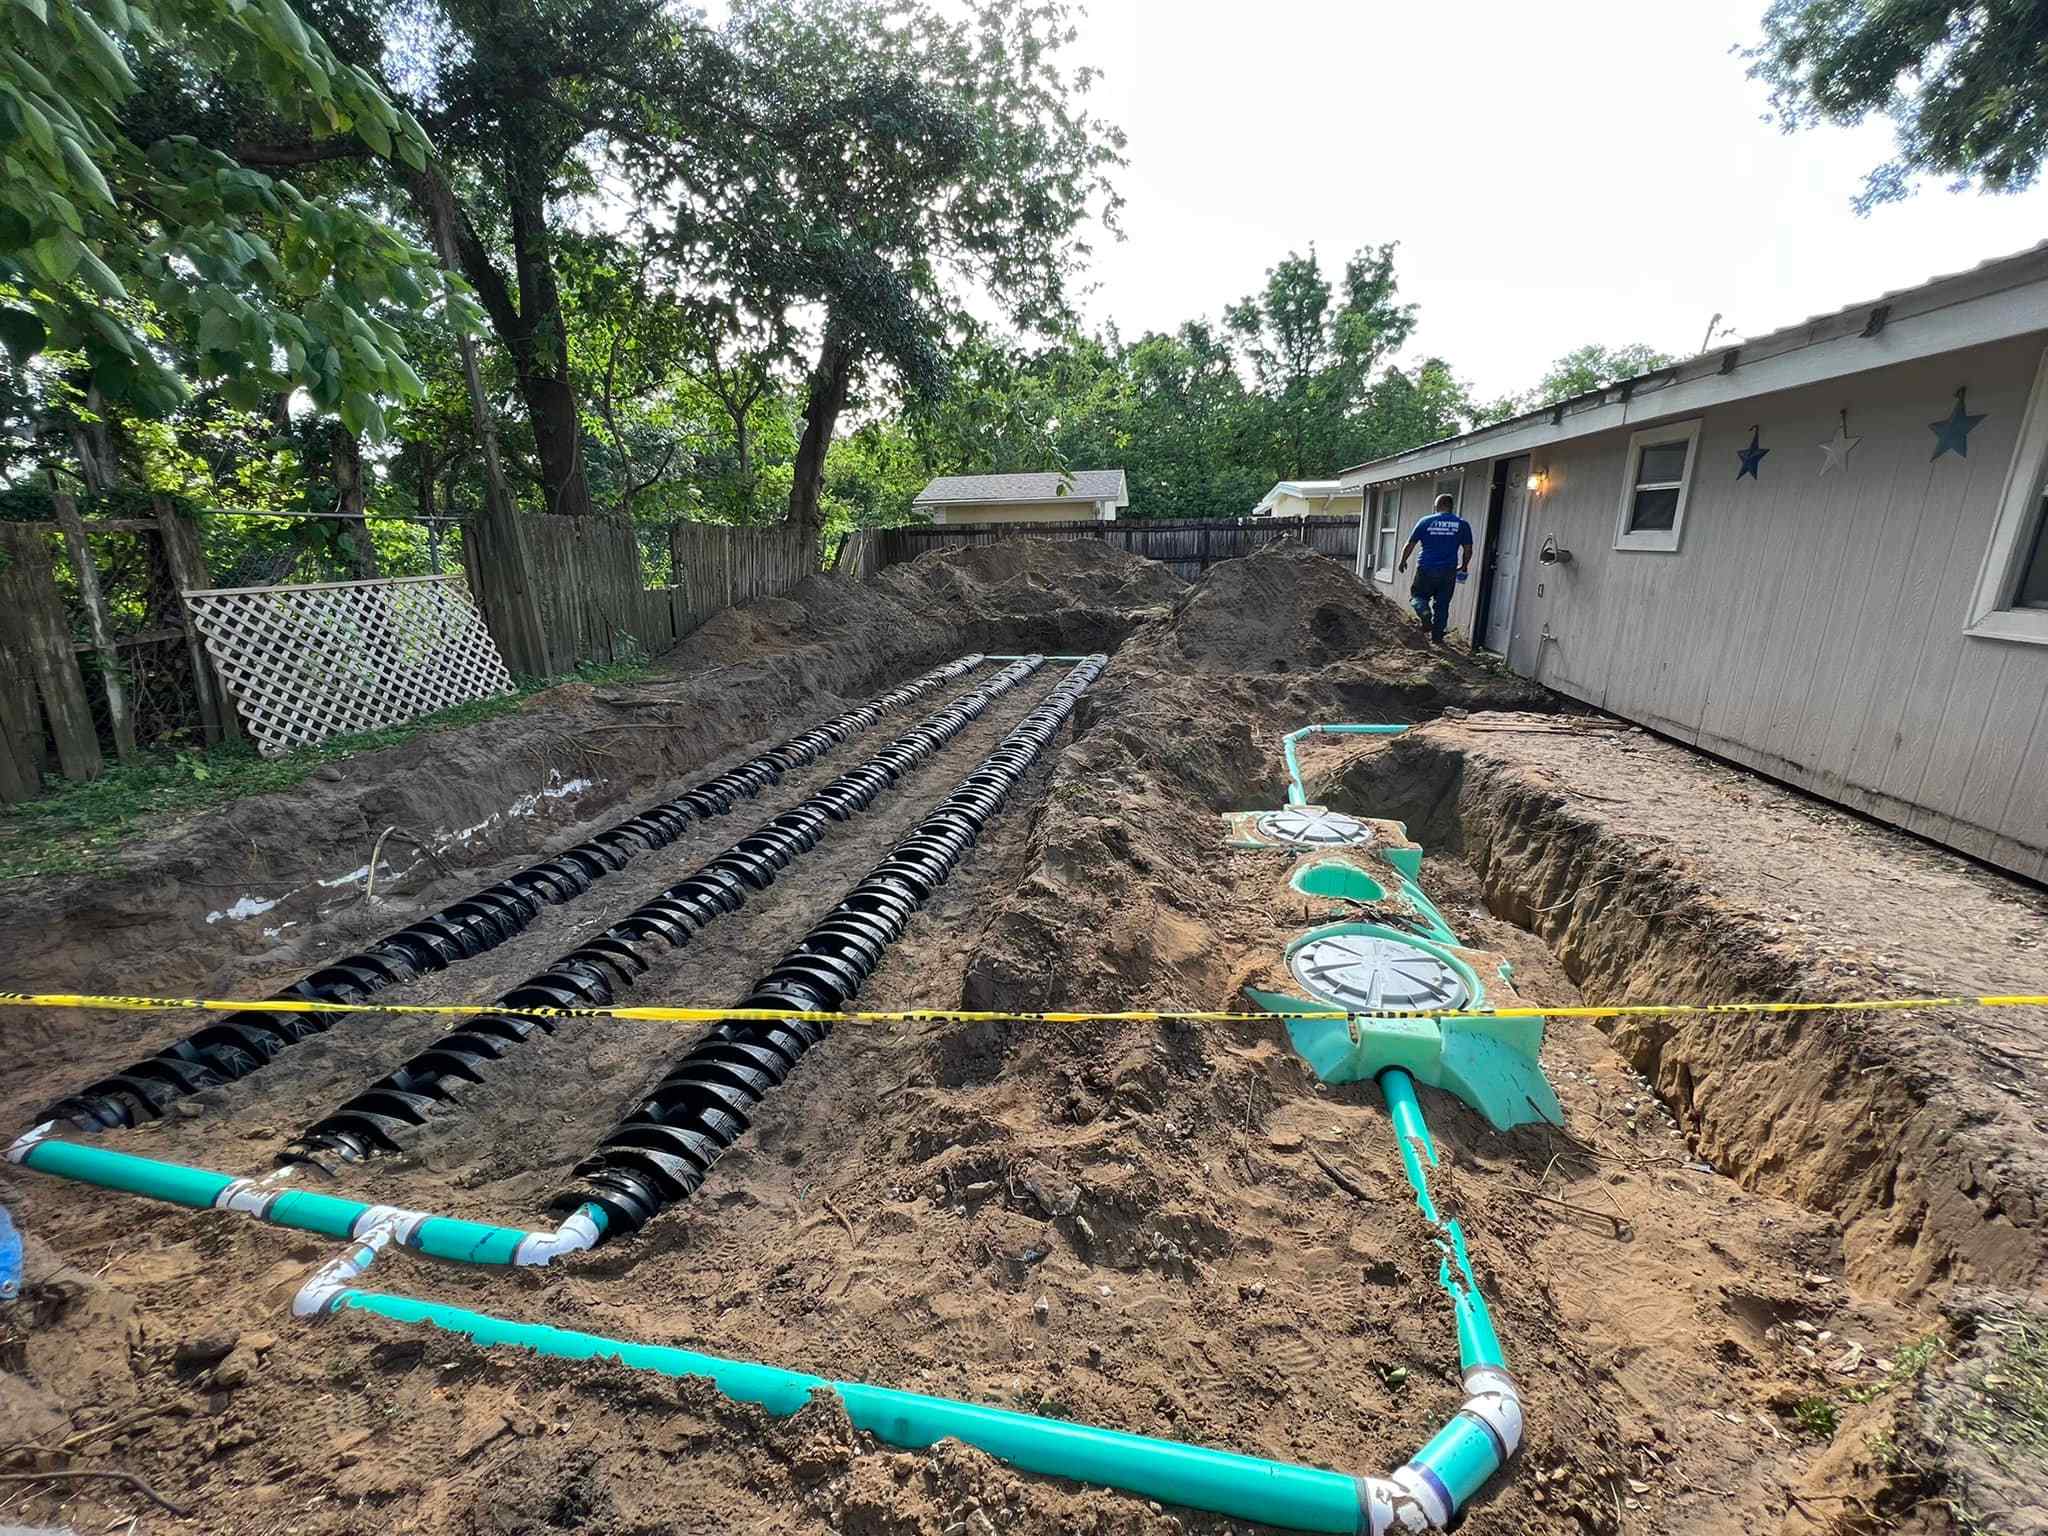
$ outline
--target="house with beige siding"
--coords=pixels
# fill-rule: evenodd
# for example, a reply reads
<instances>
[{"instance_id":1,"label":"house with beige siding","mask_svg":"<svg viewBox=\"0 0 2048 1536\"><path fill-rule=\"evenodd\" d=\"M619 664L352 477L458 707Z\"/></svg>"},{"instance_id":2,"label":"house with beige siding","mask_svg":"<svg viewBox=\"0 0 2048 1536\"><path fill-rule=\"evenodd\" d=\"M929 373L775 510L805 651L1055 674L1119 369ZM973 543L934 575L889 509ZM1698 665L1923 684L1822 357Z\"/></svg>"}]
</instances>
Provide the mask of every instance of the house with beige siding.
<instances>
[{"instance_id":1,"label":"house with beige siding","mask_svg":"<svg viewBox=\"0 0 2048 1536\"><path fill-rule=\"evenodd\" d=\"M955 524L1087 521L1115 521L1118 511L1130 505L1124 470L1106 469L940 477L931 481L914 499L912 509L928 513L935 524Z\"/></svg>"},{"instance_id":2,"label":"house with beige siding","mask_svg":"<svg viewBox=\"0 0 2048 1536\"><path fill-rule=\"evenodd\" d=\"M1255 519L1294 519L1332 516L1345 517L1359 515L1363 493L1361 487L1333 480L1279 482L1251 509L1250 516Z\"/></svg>"},{"instance_id":3,"label":"house with beige siding","mask_svg":"<svg viewBox=\"0 0 2048 1536\"><path fill-rule=\"evenodd\" d=\"M1399 548L1438 492L1450 493L1476 533L1473 577L1456 595L1452 624L1521 673L1567 695L2031 878L2048 876L2048 243L2026 252L1835 311L1549 407L1352 469L1339 477L1364 493L1359 575L1404 599L1408 577L1395 575Z\"/></svg>"}]
</instances>

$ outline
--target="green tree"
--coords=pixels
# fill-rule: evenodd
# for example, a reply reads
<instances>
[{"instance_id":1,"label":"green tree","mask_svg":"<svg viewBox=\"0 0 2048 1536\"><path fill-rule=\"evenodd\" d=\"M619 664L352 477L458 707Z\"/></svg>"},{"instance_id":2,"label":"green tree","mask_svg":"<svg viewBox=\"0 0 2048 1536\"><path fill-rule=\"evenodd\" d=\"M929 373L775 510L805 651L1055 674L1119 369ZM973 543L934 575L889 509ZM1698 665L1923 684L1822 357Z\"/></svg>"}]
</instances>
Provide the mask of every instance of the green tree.
<instances>
[{"instance_id":1,"label":"green tree","mask_svg":"<svg viewBox=\"0 0 2048 1536\"><path fill-rule=\"evenodd\" d=\"M739 0L720 36L727 73L717 82L724 114L748 132L697 140L642 166L643 175L688 187L674 223L682 264L770 326L775 344L809 342L788 516L802 527L823 530L827 455L839 420L862 390L893 384L918 394L942 385L948 338L969 328L962 293L974 288L1024 330L1047 331L1070 319L1069 280L1088 251L1081 230L1092 215L1113 226L1118 201L1106 178L1121 161L1122 135L1085 111L1091 71L1066 68L1062 54L1075 39L1065 0L968 0L958 18L913 0ZM713 176L701 163L707 153L719 156Z\"/></svg>"},{"instance_id":2,"label":"green tree","mask_svg":"<svg viewBox=\"0 0 2048 1536\"><path fill-rule=\"evenodd\" d=\"M1634 343L1612 348L1591 342L1564 355L1551 363L1534 389L1500 398L1480 408L1477 413L1480 422L1497 421L1600 390L1614 383L1672 366L1678 359L1645 343Z\"/></svg>"},{"instance_id":3,"label":"green tree","mask_svg":"<svg viewBox=\"0 0 2048 1536\"><path fill-rule=\"evenodd\" d=\"M1362 249L1347 262L1339 292L1323 277L1317 253L1291 254L1268 272L1265 290L1225 310L1225 325L1242 347L1271 421L1273 479L1295 478L1331 472L1355 450L1355 420L1376 367L1404 345L1415 324L1416 307L1397 303L1393 243Z\"/></svg>"},{"instance_id":4,"label":"green tree","mask_svg":"<svg viewBox=\"0 0 2048 1536\"><path fill-rule=\"evenodd\" d=\"M233 403L251 407L278 393L304 388L320 410L338 412L351 431L381 431L384 400L410 398L421 387L382 308L440 306L462 325L474 316L466 300L446 288L434 260L352 201L308 196L187 135L137 140L123 121L139 94L138 63L237 78L311 133L410 168L425 165L430 147L416 122L392 105L365 72L343 63L283 0L15 0L0 9L0 44L9 66L0 82L0 338L18 363L48 348L79 353L92 395L149 416L173 412L189 393L183 373L219 381Z\"/></svg>"},{"instance_id":5,"label":"green tree","mask_svg":"<svg viewBox=\"0 0 2048 1536\"><path fill-rule=\"evenodd\" d=\"M1748 51L1752 76L1768 85L1773 109L1788 132L1825 122L1853 126L1878 113L1894 124L1898 153L1870 173L1856 202L1860 212L1905 196L1919 175L1945 175L1958 189L1972 185L1994 192L2019 192L2034 184L2048 150L2048 7L2036 0L1773 0L1763 18L1764 41Z\"/></svg>"}]
</instances>

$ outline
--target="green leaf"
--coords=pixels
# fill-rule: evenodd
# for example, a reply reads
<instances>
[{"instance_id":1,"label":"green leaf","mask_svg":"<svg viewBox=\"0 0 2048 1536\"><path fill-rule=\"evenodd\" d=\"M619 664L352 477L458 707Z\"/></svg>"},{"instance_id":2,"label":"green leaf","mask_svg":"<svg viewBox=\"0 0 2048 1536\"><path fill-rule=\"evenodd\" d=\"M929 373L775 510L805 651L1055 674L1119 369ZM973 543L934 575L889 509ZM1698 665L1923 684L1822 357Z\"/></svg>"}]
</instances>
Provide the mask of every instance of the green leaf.
<instances>
[{"instance_id":1,"label":"green leaf","mask_svg":"<svg viewBox=\"0 0 2048 1536\"><path fill-rule=\"evenodd\" d=\"M94 308L86 312L88 321L111 348L123 356L132 359L135 355L135 345L125 326L103 309Z\"/></svg>"},{"instance_id":2,"label":"green leaf","mask_svg":"<svg viewBox=\"0 0 2048 1536\"><path fill-rule=\"evenodd\" d=\"M393 155L393 141L387 128L373 114L365 113L356 122L356 133L382 157L388 159Z\"/></svg>"},{"instance_id":3,"label":"green leaf","mask_svg":"<svg viewBox=\"0 0 2048 1536\"><path fill-rule=\"evenodd\" d=\"M18 8L27 11L35 17L38 22L48 25L48 15L44 0L13 0Z\"/></svg>"},{"instance_id":4,"label":"green leaf","mask_svg":"<svg viewBox=\"0 0 2048 1536\"><path fill-rule=\"evenodd\" d=\"M239 352L242 345L241 329L235 319L220 308L209 308L202 317L198 332L198 344L202 350L228 353Z\"/></svg>"},{"instance_id":5,"label":"green leaf","mask_svg":"<svg viewBox=\"0 0 2048 1536\"><path fill-rule=\"evenodd\" d=\"M17 366L23 365L43 349L47 339L47 332L41 320L32 312L11 308L0 308L0 340Z\"/></svg>"},{"instance_id":6,"label":"green leaf","mask_svg":"<svg viewBox=\"0 0 2048 1536\"><path fill-rule=\"evenodd\" d=\"M58 158L54 135L49 119L35 102L24 96L16 96L16 103L30 138L36 146L44 155L53 159Z\"/></svg>"},{"instance_id":7,"label":"green leaf","mask_svg":"<svg viewBox=\"0 0 2048 1536\"><path fill-rule=\"evenodd\" d=\"M114 272L91 251L80 247L77 274L85 283L104 298L119 301L129 298L126 289Z\"/></svg>"},{"instance_id":8,"label":"green leaf","mask_svg":"<svg viewBox=\"0 0 2048 1536\"><path fill-rule=\"evenodd\" d=\"M75 139L67 136L62 141L62 153L64 162L74 181L91 193L104 206L111 206L114 200L112 192L98 168Z\"/></svg>"},{"instance_id":9,"label":"green leaf","mask_svg":"<svg viewBox=\"0 0 2048 1536\"><path fill-rule=\"evenodd\" d=\"M32 229L26 217L13 207L0 206L0 250L18 250L30 244L32 239Z\"/></svg>"},{"instance_id":10,"label":"green leaf","mask_svg":"<svg viewBox=\"0 0 2048 1536\"><path fill-rule=\"evenodd\" d=\"M36 241L31 249L31 255L36 265L53 281L60 283L68 281L78 266L80 258L84 253L78 238L66 229Z\"/></svg>"}]
</instances>

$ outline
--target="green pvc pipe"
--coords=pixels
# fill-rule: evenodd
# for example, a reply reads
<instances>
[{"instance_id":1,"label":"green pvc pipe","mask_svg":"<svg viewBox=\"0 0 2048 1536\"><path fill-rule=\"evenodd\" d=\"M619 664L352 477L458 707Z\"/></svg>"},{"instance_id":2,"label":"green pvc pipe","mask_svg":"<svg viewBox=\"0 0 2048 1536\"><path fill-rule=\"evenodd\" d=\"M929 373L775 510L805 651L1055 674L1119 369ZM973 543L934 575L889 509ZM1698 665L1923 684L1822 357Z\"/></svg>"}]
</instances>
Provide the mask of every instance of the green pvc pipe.
<instances>
[{"instance_id":1,"label":"green pvc pipe","mask_svg":"<svg viewBox=\"0 0 2048 1536\"><path fill-rule=\"evenodd\" d=\"M1436 1152L1416 1095L1412 1077L1404 1069L1392 1068L1382 1073L1378 1081L1386 1100L1404 1170L1416 1197L1419 1209L1432 1226L1443 1226L1442 1220L1430 1194L1424 1160L1431 1168L1437 1165Z\"/></svg>"},{"instance_id":2,"label":"green pvc pipe","mask_svg":"<svg viewBox=\"0 0 2048 1536\"><path fill-rule=\"evenodd\" d=\"M1294 743L1311 735L1399 735L1410 728L1404 724L1364 723L1360 724L1320 724L1304 727L1283 737L1283 755L1289 779L1288 800L1290 804L1299 805L1307 803Z\"/></svg>"},{"instance_id":3,"label":"green pvc pipe","mask_svg":"<svg viewBox=\"0 0 2048 1536\"><path fill-rule=\"evenodd\" d=\"M211 1208L220 1195L235 1180L229 1175L112 1151L103 1147L46 1139L37 1142L21 1160L23 1165L53 1175L106 1188L141 1195L196 1209Z\"/></svg>"},{"instance_id":4,"label":"green pvc pipe","mask_svg":"<svg viewBox=\"0 0 2048 1536\"><path fill-rule=\"evenodd\" d=\"M1021 1470L1088 1482L1235 1518L1309 1531L1354 1534L1362 1525L1361 1489L1355 1478L1339 1473L905 1391L839 1381L760 1364L498 1318L443 1304L350 1288L337 1293L329 1309L360 1311L405 1324L422 1323L467 1337L483 1347L512 1346L567 1360L613 1359L631 1368L677 1377L707 1377L729 1398L758 1405L780 1417L796 1413L818 1389L830 1390L842 1400L853 1424L900 1448L924 1449L947 1437L972 1445Z\"/></svg>"},{"instance_id":5,"label":"green pvc pipe","mask_svg":"<svg viewBox=\"0 0 2048 1536\"><path fill-rule=\"evenodd\" d=\"M1455 1417L1410 1458L1410 1464L1432 1474L1450 1498L1452 1509L1461 1509L1502 1465L1496 1440L1479 1422L1462 1414Z\"/></svg>"},{"instance_id":6,"label":"green pvc pipe","mask_svg":"<svg viewBox=\"0 0 2048 1536\"><path fill-rule=\"evenodd\" d=\"M355 1225L372 1207L367 1203L305 1190L284 1190L278 1194L263 1218L271 1224L343 1239L353 1235Z\"/></svg>"},{"instance_id":7,"label":"green pvc pipe","mask_svg":"<svg viewBox=\"0 0 2048 1536\"><path fill-rule=\"evenodd\" d=\"M43 1173L197 1209L213 1208L235 1179L224 1173L141 1157L103 1147L46 1138L35 1143L20 1160L22 1165ZM509 1265L530 1233L521 1229L429 1214L411 1231L408 1246L431 1257L470 1264ZM271 1197L260 1218L273 1225L346 1240L373 1206L366 1202L304 1189L283 1189ZM601 1211L587 1206L601 1233L604 1224Z\"/></svg>"}]
</instances>

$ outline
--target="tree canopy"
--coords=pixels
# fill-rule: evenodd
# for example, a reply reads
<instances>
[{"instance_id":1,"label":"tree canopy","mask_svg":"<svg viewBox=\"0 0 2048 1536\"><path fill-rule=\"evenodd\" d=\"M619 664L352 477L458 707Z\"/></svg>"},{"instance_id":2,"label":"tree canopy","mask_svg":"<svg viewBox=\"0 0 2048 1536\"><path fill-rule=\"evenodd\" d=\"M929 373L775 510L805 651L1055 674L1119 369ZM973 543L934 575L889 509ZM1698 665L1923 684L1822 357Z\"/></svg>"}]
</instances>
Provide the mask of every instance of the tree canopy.
<instances>
[{"instance_id":1,"label":"tree canopy","mask_svg":"<svg viewBox=\"0 0 2048 1536\"><path fill-rule=\"evenodd\" d=\"M366 73L342 62L283 0L12 0L0 10L0 161L7 175L0 187L0 337L18 366L46 349L80 354L80 378L95 396L153 417L171 412L190 394L189 380L219 380L232 402L248 407L281 390L304 389L316 405L360 426L380 426L383 400L410 398L422 389L391 316L439 305L465 324L470 312L429 255L350 200L306 194L185 133L138 141L126 120L142 89L135 61L160 71L230 77L307 132L404 166L424 165L430 149L418 123L394 107Z\"/></svg>"},{"instance_id":2,"label":"tree canopy","mask_svg":"<svg viewBox=\"0 0 2048 1536\"><path fill-rule=\"evenodd\" d=\"M1992 192L2013 192L2032 187L2048 154L2048 9L2036 0L1773 0L1763 18L1764 40L1749 51L1752 75L1770 86L1772 107L1789 132L1821 122L1854 125L1878 114L1891 120L1899 149L1895 157L1872 170L1856 203L1862 210L1906 196L1917 177L1932 174Z\"/></svg>"}]
</instances>

